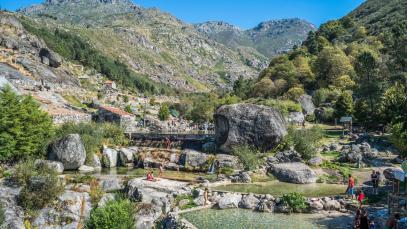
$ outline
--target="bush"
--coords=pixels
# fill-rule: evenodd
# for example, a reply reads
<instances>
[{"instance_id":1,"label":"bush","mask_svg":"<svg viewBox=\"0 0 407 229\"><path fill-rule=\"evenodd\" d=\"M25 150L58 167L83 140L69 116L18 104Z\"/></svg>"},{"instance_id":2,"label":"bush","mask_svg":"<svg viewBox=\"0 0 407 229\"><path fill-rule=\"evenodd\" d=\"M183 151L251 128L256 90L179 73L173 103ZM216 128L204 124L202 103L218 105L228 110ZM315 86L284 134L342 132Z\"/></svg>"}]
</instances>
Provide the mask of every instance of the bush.
<instances>
[{"instance_id":1,"label":"bush","mask_svg":"<svg viewBox=\"0 0 407 229\"><path fill-rule=\"evenodd\" d=\"M246 101L246 102L251 103L255 103L255 104L267 106L272 107L278 110L285 116L286 116L291 112L301 112L302 110L301 106L300 104L290 100L285 100L269 99L265 100L261 99L262 100L254 99L251 99Z\"/></svg>"},{"instance_id":2,"label":"bush","mask_svg":"<svg viewBox=\"0 0 407 229\"><path fill-rule=\"evenodd\" d=\"M222 167L220 172L223 174L227 175L228 176L232 175L234 173L234 169L231 167Z\"/></svg>"},{"instance_id":3,"label":"bush","mask_svg":"<svg viewBox=\"0 0 407 229\"><path fill-rule=\"evenodd\" d=\"M122 128L115 124L109 123L64 123L57 131L57 137L59 138L71 134L77 133L81 136L87 155L86 162L89 163L92 161L92 157L94 153L99 153L103 145L111 145L118 146L127 145L128 141L126 137Z\"/></svg>"},{"instance_id":4,"label":"bush","mask_svg":"<svg viewBox=\"0 0 407 229\"><path fill-rule=\"evenodd\" d=\"M128 229L133 229L135 224L134 215L134 208L133 204L128 200L119 200L115 201L110 201L104 206L100 208L96 208L92 210L89 220L86 223L86 227L84 228L91 229L109 229L113 228Z\"/></svg>"},{"instance_id":5,"label":"bush","mask_svg":"<svg viewBox=\"0 0 407 229\"><path fill-rule=\"evenodd\" d=\"M292 193L284 194L282 197L282 201L289 206L291 211L298 212L300 212L306 208L307 208L306 199L303 195L299 193L294 192Z\"/></svg>"},{"instance_id":6,"label":"bush","mask_svg":"<svg viewBox=\"0 0 407 229\"><path fill-rule=\"evenodd\" d=\"M257 166L261 163L262 159L261 160L262 155L260 151L257 149L253 147L246 145L242 146L238 146L233 148L232 154L238 157L240 161L243 165L245 170L253 170L257 168Z\"/></svg>"},{"instance_id":7,"label":"bush","mask_svg":"<svg viewBox=\"0 0 407 229\"><path fill-rule=\"evenodd\" d=\"M323 133L321 128L317 126L315 126L309 129L296 129L292 127L289 127L288 132L284 140L286 148L288 146L293 146L298 153L300 153L303 159L307 160L315 156L316 152L316 145L321 138L323 137Z\"/></svg>"},{"instance_id":8,"label":"bush","mask_svg":"<svg viewBox=\"0 0 407 229\"><path fill-rule=\"evenodd\" d=\"M44 154L47 143L53 137L54 133L53 125L51 117L45 112L41 110L39 104L30 96L22 96L18 95L8 86L1 89L0 94L0 161L7 161L20 160L32 157L40 157Z\"/></svg>"},{"instance_id":9,"label":"bush","mask_svg":"<svg viewBox=\"0 0 407 229\"><path fill-rule=\"evenodd\" d=\"M168 120L169 116L170 116L170 112L168 106L165 104L161 105L161 106L159 110L158 116L161 121Z\"/></svg>"},{"instance_id":10,"label":"bush","mask_svg":"<svg viewBox=\"0 0 407 229\"><path fill-rule=\"evenodd\" d=\"M28 211L33 210L39 209L43 208L53 201L57 196L61 194L63 190L63 186L60 181L55 170L51 169L47 166L42 164L36 166L33 161L26 161L19 164L15 167L15 171L13 175L10 179L15 182L19 184L22 188L20 193L18 197L18 204Z\"/></svg>"}]
</instances>

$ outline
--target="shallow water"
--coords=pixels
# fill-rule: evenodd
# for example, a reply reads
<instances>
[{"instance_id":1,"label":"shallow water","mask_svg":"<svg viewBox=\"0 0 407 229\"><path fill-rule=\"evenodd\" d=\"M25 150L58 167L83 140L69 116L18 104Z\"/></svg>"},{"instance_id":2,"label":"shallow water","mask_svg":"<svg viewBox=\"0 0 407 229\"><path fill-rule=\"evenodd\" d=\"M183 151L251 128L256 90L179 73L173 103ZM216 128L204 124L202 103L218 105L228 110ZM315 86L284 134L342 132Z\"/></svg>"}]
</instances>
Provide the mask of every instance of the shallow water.
<instances>
[{"instance_id":1,"label":"shallow water","mask_svg":"<svg viewBox=\"0 0 407 229\"><path fill-rule=\"evenodd\" d=\"M344 216L338 216L337 222L332 223L333 219L319 215L318 216L309 214L292 214L288 215L284 214L262 213L255 212L250 210L236 209L217 210L215 209L206 209L202 210L194 211L182 214L183 217L200 229L312 229L345 228L345 224L341 224L341 221L348 221L348 218L340 218Z\"/></svg>"},{"instance_id":2,"label":"shallow water","mask_svg":"<svg viewBox=\"0 0 407 229\"><path fill-rule=\"evenodd\" d=\"M230 184L217 186L213 188L213 190L226 191L247 193L268 194L279 196L288 193L293 192L297 192L302 194L308 197L333 196L342 194L346 191L346 186L342 185L332 184L323 184L319 183L311 184L294 184L277 181L270 181L268 182L257 183L247 184Z\"/></svg>"}]
</instances>

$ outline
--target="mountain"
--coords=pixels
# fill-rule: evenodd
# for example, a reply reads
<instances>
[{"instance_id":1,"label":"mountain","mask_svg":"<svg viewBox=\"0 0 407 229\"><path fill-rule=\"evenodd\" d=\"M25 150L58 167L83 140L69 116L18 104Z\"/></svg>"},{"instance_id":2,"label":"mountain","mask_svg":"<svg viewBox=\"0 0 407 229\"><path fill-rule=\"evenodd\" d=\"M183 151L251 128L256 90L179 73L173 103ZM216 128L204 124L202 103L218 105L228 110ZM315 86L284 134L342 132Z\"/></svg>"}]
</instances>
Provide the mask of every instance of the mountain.
<instances>
[{"instance_id":1,"label":"mountain","mask_svg":"<svg viewBox=\"0 0 407 229\"><path fill-rule=\"evenodd\" d=\"M244 33L244 39L238 39L237 44L232 46L203 34L200 29L195 26L185 23L171 15L154 8L146 9L134 4L128 0L47 0L43 3L19 10L19 12L30 26L37 28L43 28L50 31L61 30L77 35L105 56L119 61L128 66L130 70L144 77L180 90L195 91L207 91L219 88L230 88L235 80L241 78L254 78L266 65L269 55L262 54L259 50L265 53L276 53L289 50L291 46L298 43L300 38L304 39L305 35L292 35L293 39L287 39L287 34L293 34L296 30L287 25L297 23L278 23L270 29L265 25ZM250 42L244 46L244 40L250 38ZM284 40L284 46L280 42Z\"/></svg>"},{"instance_id":2,"label":"mountain","mask_svg":"<svg viewBox=\"0 0 407 229\"><path fill-rule=\"evenodd\" d=\"M133 71L157 82L165 84L177 89L191 91L206 91L216 88L229 88L238 77L254 78L264 66L268 59L252 50L243 49L233 50L197 32L193 26L183 22L169 14L161 12L157 9L144 9L126 0L48 0L44 3L20 10L33 27L44 28L52 31L56 29L68 31L79 36L105 55L126 64Z\"/></svg>"},{"instance_id":3,"label":"mountain","mask_svg":"<svg viewBox=\"0 0 407 229\"><path fill-rule=\"evenodd\" d=\"M240 28L221 21L214 21L197 24L194 25L197 30L208 37L234 49L242 47L250 47L267 57L272 57L278 54L291 50L294 45L300 45L307 36L310 31L314 31L316 30L315 26L308 22L300 19L283 19L281 20L274 20L260 23L259 25L252 29L244 30Z\"/></svg>"}]
</instances>

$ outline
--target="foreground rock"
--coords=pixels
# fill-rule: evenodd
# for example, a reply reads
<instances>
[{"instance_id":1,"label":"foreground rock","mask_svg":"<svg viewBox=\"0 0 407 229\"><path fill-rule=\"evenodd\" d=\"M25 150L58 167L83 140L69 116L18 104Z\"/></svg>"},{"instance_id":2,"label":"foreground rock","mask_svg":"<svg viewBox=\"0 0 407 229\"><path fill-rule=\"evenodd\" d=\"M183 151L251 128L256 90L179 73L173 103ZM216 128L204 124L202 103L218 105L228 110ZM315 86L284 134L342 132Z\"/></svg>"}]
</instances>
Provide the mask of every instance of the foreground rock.
<instances>
[{"instance_id":1,"label":"foreground rock","mask_svg":"<svg viewBox=\"0 0 407 229\"><path fill-rule=\"evenodd\" d=\"M0 222L0 228L15 229L25 229L24 222L24 213L22 208L17 205L17 197L20 192L20 188L16 187L12 187L6 186L4 181L0 181L0 203L4 212L3 216L0 217L4 217L4 222Z\"/></svg>"},{"instance_id":2,"label":"foreground rock","mask_svg":"<svg viewBox=\"0 0 407 229\"><path fill-rule=\"evenodd\" d=\"M56 171L58 173L63 173L64 169L64 167L62 163L57 161L44 160L38 159L34 161L36 167L37 166L45 166Z\"/></svg>"},{"instance_id":3,"label":"foreground rock","mask_svg":"<svg viewBox=\"0 0 407 229\"><path fill-rule=\"evenodd\" d=\"M54 206L45 208L40 211L37 217L33 222L33 226L43 229L48 229L61 228L65 229L76 228L80 228L89 217L91 209L90 197L88 193L84 192L78 192L67 190L62 195L58 197L56 204Z\"/></svg>"},{"instance_id":4,"label":"foreground rock","mask_svg":"<svg viewBox=\"0 0 407 229\"><path fill-rule=\"evenodd\" d=\"M285 125L285 121L282 115L278 110L268 107L251 104L235 104L220 107L214 115L216 131L216 139L220 150L226 152L231 152L235 146L244 145L253 145L264 150L270 150L278 144L287 133Z\"/></svg>"},{"instance_id":5,"label":"foreground rock","mask_svg":"<svg viewBox=\"0 0 407 229\"><path fill-rule=\"evenodd\" d=\"M65 170L75 170L79 168L79 167L83 165L86 159L86 152L82 140L78 134L70 134L58 140L50 145L48 152L48 160L58 161L62 162Z\"/></svg>"},{"instance_id":6,"label":"foreground rock","mask_svg":"<svg viewBox=\"0 0 407 229\"><path fill-rule=\"evenodd\" d=\"M306 164L298 162L294 163L287 163L275 164L270 167L271 172L280 180L285 182L294 183L300 184L315 183L317 179L315 172L310 169Z\"/></svg>"},{"instance_id":7,"label":"foreground rock","mask_svg":"<svg viewBox=\"0 0 407 229\"><path fill-rule=\"evenodd\" d=\"M227 193L219 199L218 204L219 209L236 208L240 207L239 206L240 200L241 202L242 196L239 194Z\"/></svg>"},{"instance_id":8,"label":"foreground rock","mask_svg":"<svg viewBox=\"0 0 407 229\"><path fill-rule=\"evenodd\" d=\"M102 159L102 163L104 167L109 168L116 167L118 162L118 153L116 150L108 148L104 148L103 150Z\"/></svg>"}]
</instances>

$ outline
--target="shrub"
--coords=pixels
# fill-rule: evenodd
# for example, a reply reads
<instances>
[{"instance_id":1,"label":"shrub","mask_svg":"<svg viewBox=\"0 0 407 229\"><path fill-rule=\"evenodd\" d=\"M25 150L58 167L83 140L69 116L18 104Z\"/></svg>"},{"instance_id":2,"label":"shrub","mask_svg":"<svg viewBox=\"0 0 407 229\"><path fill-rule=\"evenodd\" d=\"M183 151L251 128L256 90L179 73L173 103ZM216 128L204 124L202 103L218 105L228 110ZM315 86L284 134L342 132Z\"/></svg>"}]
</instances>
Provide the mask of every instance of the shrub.
<instances>
[{"instance_id":1,"label":"shrub","mask_svg":"<svg viewBox=\"0 0 407 229\"><path fill-rule=\"evenodd\" d=\"M168 106L166 104L162 104L164 105L161 105L160 110L159 108L158 116L161 121L167 120L169 118L170 114L170 112Z\"/></svg>"},{"instance_id":2,"label":"shrub","mask_svg":"<svg viewBox=\"0 0 407 229\"><path fill-rule=\"evenodd\" d=\"M57 131L57 137L59 138L71 134L76 133L80 134L82 140L87 154L86 161L88 163L92 162L92 157L94 153L98 153L101 149L103 145L114 145L119 146L128 144L128 140L126 137L122 128L115 124L109 123L64 123Z\"/></svg>"},{"instance_id":3,"label":"shrub","mask_svg":"<svg viewBox=\"0 0 407 229\"><path fill-rule=\"evenodd\" d=\"M47 113L41 110L39 104L30 96L23 96L17 95L8 85L0 90L0 161L22 160L31 157L39 157L44 154L46 145L54 133L52 120Z\"/></svg>"},{"instance_id":4,"label":"shrub","mask_svg":"<svg viewBox=\"0 0 407 229\"><path fill-rule=\"evenodd\" d=\"M118 200L116 201L110 201L104 206L100 208L96 208L92 210L89 220L86 223L86 228L91 229L109 229L113 228L128 229L134 229L134 208L133 204L128 200Z\"/></svg>"},{"instance_id":5,"label":"shrub","mask_svg":"<svg viewBox=\"0 0 407 229\"><path fill-rule=\"evenodd\" d=\"M197 205L195 204L193 200L193 196L191 195L184 194L182 195L178 195L175 199L177 205L179 205L180 201L183 200L188 200L188 203L186 205L180 206L180 209L183 210L196 207Z\"/></svg>"},{"instance_id":6,"label":"shrub","mask_svg":"<svg viewBox=\"0 0 407 229\"><path fill-rule=\"evenodd\" d=\"M222 168L221 169L221 173L230 176L228 175L232 175L234 173L234 169L231 167L224 167Z\"/></svg>"},{"instance_id":7,"label":"shrub","mask_svg":"<svg viewBox=\"0 0 407 229\"><path fill-rule=\"evenodd\" d=\"M246 145L243 146L239 146L233 148L232 154L238 157L240 161L243 165L245 170L252 170L256 169L261 162L262 153L257 149L253 147Z\"/></svg>"},{"instance_id":8,"label":"shrub","mask_svg":"<svg viewBox=\"0 0 407 229\"><path fill-rule=\"evenodd\" d=\"M323 133L321 128L317 126L315 126L309 129L296 129L292 127L289 127L287 136L285 137L284 141L286 142L285 146L293 146L297 152L301 154L302 158L307 160L315 156L316 152L316 145L321 138L323 137Z\"/></svg>"},{"instance_id":9,"label":"shrub","mask_svg":"<svg viewBox=\"0 0 407 229\"><path fill-rule=\"evenodd\" d=\"M294 192L292 193L284 194L282 198L283 203L287 204L290 208L290 210L295 212L299 212L306 208L307 207L306 203L306 199L303 195L299 193Z\"/></svg>"},{"instance_id":10,"label":"shrub","mask_svg":"<svg viewBox=\"0 0 407 229\"><path fill-rule=\"evenodd\" d=\"M90 192L89 194L91 199L91 203L94 205L95 205L99 202L102 197L104 193L96 179L92 179L90 182Z\"/></svg>"},{"instance_id":11,"label":"shrub","mask_svg":"<svg viewBox=\"0 0 407 229\"><path fill-rule=\"evenodd\" d=\"M16 165L15 171L13 175L10 179L22 186L21 192L18 197L18 204L28 211L33 210L40 209L46 206L54 200L63 190L63 186L60 181L55 170L49 168L48 166L41 164L37 166L31 161L27 161Z\"/></svg>"},{"instance_id":12,"label":"shrub","mask_svg":"<svg viewBox=\"0 0 407 229\"><path fill-rule=\"evenodd\" d=\"M289 112L301 112L302 110L301 106L300 104L290 100L284 100L270 99L262 100L251 99L246 101L246 102L251 103L255 103L255 104L267 106L272 107L279 110L284 116L287 116Z\"/></svg>"}]
</instances>

